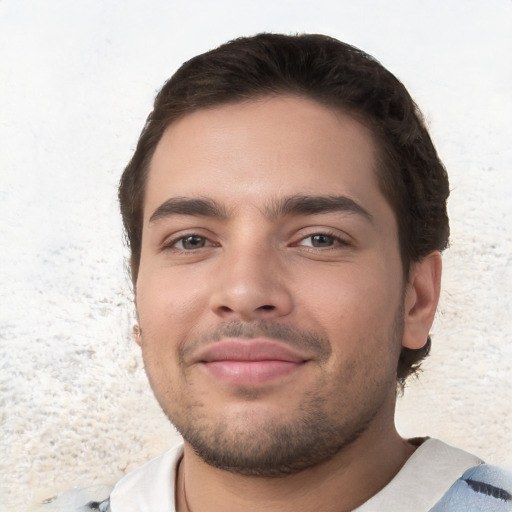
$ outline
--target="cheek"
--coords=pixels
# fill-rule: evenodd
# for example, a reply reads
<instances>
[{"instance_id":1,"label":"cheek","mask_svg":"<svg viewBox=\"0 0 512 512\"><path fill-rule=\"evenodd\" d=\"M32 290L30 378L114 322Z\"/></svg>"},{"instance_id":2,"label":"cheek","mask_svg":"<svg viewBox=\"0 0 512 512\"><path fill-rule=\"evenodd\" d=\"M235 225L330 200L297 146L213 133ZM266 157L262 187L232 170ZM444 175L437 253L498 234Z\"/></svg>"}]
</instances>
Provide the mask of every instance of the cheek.
<instances>
[{"instance_id":1,"label":"cheek","mask_svg":"<svg viewBox=\"0 0 512 512\"><path fill-rule=\"evenodd\" d=\"M342 268L335 272L331 272L328 279L321 279L320 275L310 275L311 279L301 294L303 303L297 306L305 312L309 312L312 323L322 329L332 344L333 354L330 364L330 371L336 372L352 363L355 368L368 368L368 361L379 360L378 366L388 369L396 365L401 343L399 317L401 296L399 282L386 272L376 272L369 266L364 267L352 267L350 271L344 272Z\"/></svg>"},{"instance_id":2,"label":"cheek","mask_svg":"<svg viewBox=\"0 0 512 512\"><path fill-rule=\"evenodd\" d=\"M351 265L350 267L333 269L306 273L307 278L300 281L301 292L297 292L298 303L302 302L304 306L317 316L322 317L326 326L340 327L340 324L352 323L362 329L368 324L372 324L379 319L385 319L388 324L392 321L396 310L400 303L400 288L398 279L393 269L376 269L370 265Z\"/></svg>"},{"instance_id":3,"label":"cheek","mask_svg":"<svg viewBox=\"0 0 512 512\"><path fill-rule=\"evenodd\" d=\"M136 289L136 304L138 319L142 328L150 331L154 334L164 334L165 336L178 335L189 326L193 325L199 309L204 309L205 305L202 290L185 272L148 272L141 268Z\"/></svg>"}]
</instances>

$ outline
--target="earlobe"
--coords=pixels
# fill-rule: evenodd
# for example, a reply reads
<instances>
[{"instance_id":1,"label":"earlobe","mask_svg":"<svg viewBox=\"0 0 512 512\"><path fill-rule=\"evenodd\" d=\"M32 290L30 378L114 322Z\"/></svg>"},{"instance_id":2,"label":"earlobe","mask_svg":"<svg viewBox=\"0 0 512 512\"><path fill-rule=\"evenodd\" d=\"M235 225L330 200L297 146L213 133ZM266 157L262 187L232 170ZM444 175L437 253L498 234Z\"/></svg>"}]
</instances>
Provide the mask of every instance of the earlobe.
<instances>
[{"instance_id":1,"label":"earlobe","mask_svg":"<svg viewBox=\"0 0 512 512\"><path fill-rule=\"evenodd\" d=\"M442 259L439 251L434 251L418 262L412 264L409 280L406 290L404 302L404 323L403 346L412 349L420 349L425 345L436 311L440 293L440 284L442 268Z\"/></svg>"}]
</instances>

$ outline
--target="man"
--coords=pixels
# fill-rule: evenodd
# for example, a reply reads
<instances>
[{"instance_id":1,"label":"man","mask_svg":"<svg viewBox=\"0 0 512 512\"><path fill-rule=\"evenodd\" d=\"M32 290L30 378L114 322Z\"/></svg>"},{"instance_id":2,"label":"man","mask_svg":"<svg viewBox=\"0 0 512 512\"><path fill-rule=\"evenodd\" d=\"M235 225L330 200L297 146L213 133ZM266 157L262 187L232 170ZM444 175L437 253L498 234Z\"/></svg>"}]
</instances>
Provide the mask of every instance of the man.
<instances>
[{"instance_id":1,"label":"man","mask_svg":"<svg viewBox=\"0 0 512 512\"><path fill-rule=\"evenodd\" d=\"M105 502L89 504L89 508L116 512L347 511L511 510L510 482L474 456L432 439L401 439L393 423L396 393L430 350L429 332L439 299L442 251L447 247L449 230L446 206L449 182L416 106L401 83L370 56L346 44L322 35L287 36L263 34L231 42L185 63L161 90L119 187L121 209L130 249L138 324L135 331L153 391L165 413L183 436L183 444L121 479Z\"/></svg>"}]
</instances>

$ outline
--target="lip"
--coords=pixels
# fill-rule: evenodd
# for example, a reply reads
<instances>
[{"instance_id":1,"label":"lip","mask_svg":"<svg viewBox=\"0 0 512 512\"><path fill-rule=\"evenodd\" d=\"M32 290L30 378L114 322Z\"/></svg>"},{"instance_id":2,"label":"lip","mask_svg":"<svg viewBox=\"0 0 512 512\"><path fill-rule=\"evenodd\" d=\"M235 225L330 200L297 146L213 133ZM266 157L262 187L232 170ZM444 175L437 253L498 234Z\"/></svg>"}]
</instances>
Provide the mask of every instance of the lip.
<instances>
[{"instance_id":1,"label":"lip","mask_svg":"<svg viewBox=\"0 0 512 512\"><path fill-rule=\"evenodd\" d=\"M222 382L239 386L255 386L264 384L297 371L309 360L305 357L289 348L268 340L260 339L248 339L239 338L235 339L226 339L209 346L196 355L197 363L201 364L209 375Z\"/></svg>"}]
</instances>

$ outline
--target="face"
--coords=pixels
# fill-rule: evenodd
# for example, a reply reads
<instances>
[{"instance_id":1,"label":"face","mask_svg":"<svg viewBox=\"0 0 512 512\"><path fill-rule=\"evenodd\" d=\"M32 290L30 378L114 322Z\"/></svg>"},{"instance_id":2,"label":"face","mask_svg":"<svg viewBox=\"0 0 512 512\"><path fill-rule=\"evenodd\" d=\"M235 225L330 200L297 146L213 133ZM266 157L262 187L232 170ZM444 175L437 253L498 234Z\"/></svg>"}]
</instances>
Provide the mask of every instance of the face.
<instances>
[{"instance_id":1,"label":"face","mask_svg":"<svg viewBox=\"0 0 512 512\"><path fill-rule=\"evenodd\" d=\"M403 282L395 216L376 184L376 147L370 131L352 117L303 98L283 96L195 111L170 126L159 143L150 166L145 199L141 263L135 290L144 361L148 377L159 403L186 440L207 463L236 473L268 476L295 472L328 459L377 424L392 417L403 325Z\"/></svg>"}]
</instances>

